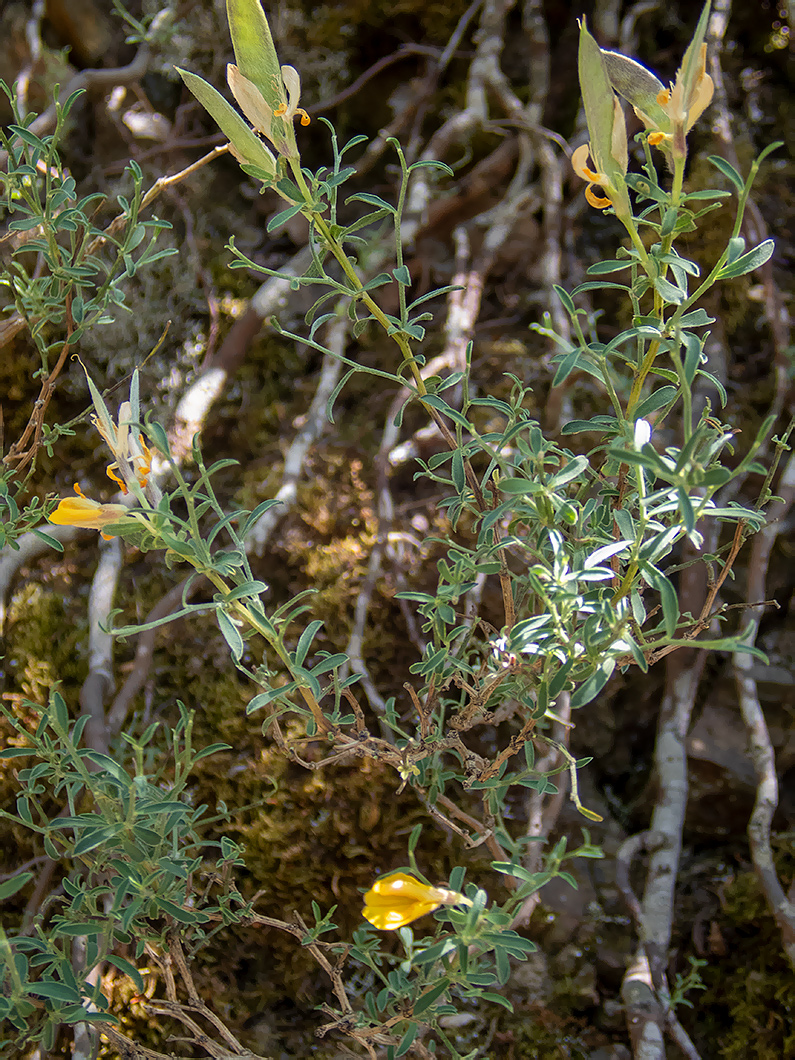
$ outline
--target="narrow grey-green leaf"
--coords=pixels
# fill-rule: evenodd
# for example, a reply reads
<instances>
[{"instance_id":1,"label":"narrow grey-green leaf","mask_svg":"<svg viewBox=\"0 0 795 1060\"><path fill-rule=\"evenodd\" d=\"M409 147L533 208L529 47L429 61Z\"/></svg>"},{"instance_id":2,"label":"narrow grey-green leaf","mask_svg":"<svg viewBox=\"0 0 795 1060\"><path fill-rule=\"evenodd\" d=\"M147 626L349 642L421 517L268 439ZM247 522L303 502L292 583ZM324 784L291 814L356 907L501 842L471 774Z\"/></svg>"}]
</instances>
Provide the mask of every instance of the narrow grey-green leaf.
<instances>
[{"instance_id":1,"label":"narrow grey-green leaf","mask_svg":"<svg viewBox=\"0 0 795 1060\"><path fill-rule=\"evenodd\" d=\"M720 278L735 278L746 274L764 265L772 255L776 245L772 239L768 239L737 259L732 263L725 266L721 269Z\"/></svg>"},{"instance_id":2,"label":"narrow grey-green leaf","mask_svg":"<svg viewBox=\"0 0 795 1060\"><path fill-rule=\"evenodd\" d=\"M271 175L275 175L276 169L274 157L244 120L215 88L198 75L180 68L176 68L188 88L212 117L244 162L256 166Z\"/></svg>"}]
</instances>

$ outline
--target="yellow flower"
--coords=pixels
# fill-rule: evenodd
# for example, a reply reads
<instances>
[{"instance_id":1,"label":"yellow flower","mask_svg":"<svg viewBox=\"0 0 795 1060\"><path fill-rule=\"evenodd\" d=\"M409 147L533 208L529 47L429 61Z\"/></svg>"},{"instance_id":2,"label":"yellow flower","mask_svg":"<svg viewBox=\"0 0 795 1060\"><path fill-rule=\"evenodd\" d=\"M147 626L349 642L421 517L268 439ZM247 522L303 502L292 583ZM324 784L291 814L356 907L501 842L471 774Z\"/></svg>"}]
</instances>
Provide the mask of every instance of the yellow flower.
<instances>
[{"instance_id":1,"label":"yellow flower","mask_svg":"<svg viewBox=\"0 0 795 1060\"><path fill-rule=\"evenodd\" d=\"M109 524L117 522L128 514L128 507L120 504L102 504L86 497L76 482L74 488L77 496L61 500L56 509L48 518L54 525L64 525L101 530ZM111 535L103 533L104 539L110 539Z\"/></svg>"},{"instance_id":2,"label":"yellow flower","mask_svg":"<svg viewBox=\"0 0 795 1060\"><path fill-rule=\"evenodd\" d=\"M589 32L583 19L580 28L578 70L589 134L589 143L578 148L571 157L574 171L587 182L586 199L591 206L600 209L613 208L616 215L625 223L631 213L626 184L628 161L627 136L623 110L611 86L601 49ZM592 190L595 184L604 191L600 197ZM590 155L592 166L587 163Z\"/></svg>"},{"instance_id":3,"label":"yellow flower","mask_svg":"<svg viewBox=\"0 0 795 1060\"><path fill-rule=\"evenodd\" d=\"M678 71L674 84L658 93L656 100L668 118L671 124L671 132L660 129L651 132L648 138L651 144L658 145L664 140L673 140L678 130L683 130L686 135L711 101L714 93L714 84L712 79L706 72L707 44L700 45L695 73L688 80L683 73L684 66Z\"/></svg>"},{"instance_id":4,"label":"yellow flower","mask_svg":"<svg viewBox=\"0 0 795 1060\"><path fill-rule=\"evenodd\" d=\"M605 53L606 62L615 88L631 103L636 114L648 129L648 144L685 155L687 134L712 100L714 89L713 79L706 73L707 45L703 42L693 56L693 62L680 66L674 83L666 88L653 73L634 61L617 53Z\"/></svg>"},{"instance_id":5,"label":"yellow flower","mask_svg":"<svg viewBox=\"0 0 795 1060\"><path fill-rule=\"evenodd\" d=\"M152 456L151 451L145 442L142 434L138 433L137 438L130 432L131 412L130 402L123 402L119 409L118 426L113 423L109 415L102 416L92 415L92 422L116 459L106 469L107 476L118 484L124 494L128 493L128 484L134 480L143 488L147 485L148 477L151 471Z\"/></svg>"},{"instance_id":6,"label":"yellow flower","mask_svg":"<svg viewBox=\"0 0 795 1060\"><path fill-rule=\"evenodd\" d=\"M666 88L655 74L633 59L616 52L606 51L601 54L613 88L629 102L648 130L647 141L673 158L685 159L687 152L687 134L712 100L714 89L713 79L706 73L707 46L705 40L711 4L706 0L695 34L688 47L673 84Z\"/></svg>"},{"instance_id":7,"label":"yellow flower","mask_svg":"<svg viewBox=\"0 0 795 1060\"><path fill-rule=\"evenodd\" d=\"M609 177L604 173L593 170L587 165L587 161L591 156L591 145L587 143L577 148L573 153L571 163L576 174L588 182L585 192L585 196L588 203L595 208L603 209L613 206L612 200L608 197L596 195L592 189L595 184L603 188L608 188L610 184Z\"/></svg>"},{"instance_id":8,"label":"yellow flower","mask_svg":"<svg viewBox=\"0 0 795 1060\"><path fill-rule=\"evenodd\" d=\"M227 64L227 79L231 90L239 106L256 131L270 141L279 153L289 158L297 156L293 126L293 119L299 114L303 126L310 124L310 117L304 109L299 107L301 89L300 76L294 67L286 65L280 68L280 77L274 78L272 101L266 100L260 90L251 80L244 76L235 64Z\"/></svg>"},{"instance_id":9,"label":"yellow flower","mask_svg":"<svg viewBox=\"0 0 795 1060\"><path fill-rule=\"evenodd\" d=\"M442 888L431 887L404 873L396 873L376 881L365 895L363 915L378 930L394 930L402 927L444 905L469 904L469 900L459 893Z\"/></svg>"}]
</instances>

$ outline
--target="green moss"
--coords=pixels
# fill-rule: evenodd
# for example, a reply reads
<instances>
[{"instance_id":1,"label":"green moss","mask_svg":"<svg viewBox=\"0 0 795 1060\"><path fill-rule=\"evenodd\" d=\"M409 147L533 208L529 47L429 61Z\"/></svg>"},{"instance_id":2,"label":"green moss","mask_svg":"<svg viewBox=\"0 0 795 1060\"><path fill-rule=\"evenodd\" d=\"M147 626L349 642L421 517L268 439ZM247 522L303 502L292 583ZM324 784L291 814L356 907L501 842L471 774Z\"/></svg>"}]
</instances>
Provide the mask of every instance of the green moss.
<instances>
[{"instance_id":1,"label":"green moss","mask_svg":"<svg viewBox=\"0 0 795 1060\"><path fill-rule=\"evenodd\" d=\"M726 956L713 958L701 974L707 989L697 997L694 1014L679 1013L703 1055L714 1055L726 1060L776 1060L795 1055L795 973L782 954L780 934L754 874L745 871L724 889L721 929L729 947ZM795 869L795 857L790 847L776 858L779 875L786 883Z\"/></svg>"},{"instance_id":2,"label":"green moss","mask_svg":"<svg viewBox=\"0 0 795 1060\"><path fill-rule=\"evenodd\" d=\"M6 634L6 656L11 685L10 689L40 704L46 703L49 690L58 682L67 687L76 686L82 681L85 671L78 646L86 634L85 626L77 621L64 597L52 587L29 581L13 596L9 607Z\"/></svg>"}]
</instances>

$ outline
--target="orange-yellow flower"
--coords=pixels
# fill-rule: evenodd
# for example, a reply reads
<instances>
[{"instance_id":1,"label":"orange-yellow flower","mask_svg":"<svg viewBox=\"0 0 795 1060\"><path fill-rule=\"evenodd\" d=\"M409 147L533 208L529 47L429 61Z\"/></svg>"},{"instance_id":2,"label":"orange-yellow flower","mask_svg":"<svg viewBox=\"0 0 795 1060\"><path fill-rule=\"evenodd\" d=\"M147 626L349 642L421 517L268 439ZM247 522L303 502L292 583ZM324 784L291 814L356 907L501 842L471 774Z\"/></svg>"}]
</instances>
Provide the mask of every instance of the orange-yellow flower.
<instances>
[{"instance_id":1,"label":"orange-yellow flower","mask_svg":"<svg viewBox=\"0 0 795 1060\"><path fill-rule=\"evenodd\" d=\"M128 507L120 504L102 504L86 497L76 482L74 488L77 496L62 499L55 510L48 518L54 524L102 530L109 524L116 522L128 514ZM113 535L103 534L107 540Z\"/></svg>"},{"instance_id":2,"label":"orange-yellow flower","mask_svg":"<svg viewBox=\"0 0 795 1060\"><path fill-rule=\"evenodd\" d=\"M587 164L588 159L592 157L590 144L586 143L577 148L573 153L571 160L572 166L576 174L588 182L585 192L585 196L588 203L595 208L604 209L612 206L613 202L609 197L596 195L592 189L595 184L606 189L610 184L609 177L604 173L591 169Z\"/></svg>"},{"instance_id":3,"label":"orange-yellow flower","mask_svg":"<svg viewBox=\"0 0 795 1060\"><path fill-rule=\"evenodd\" d=\"M106 472L109 478L118 484L123 493L127 495L129 484L134 480L142 489L146 487L152 464L152 453L140 432L136 435L130 430L131 402L125 402L120 406L117 426L106 412L105 416L92 415L92 422L103 438L116 460L107 467Z\"/></svg>"},{"instance_id":4,"label":"orange-yellow flower","mask_svg":"<svg viewBox=\"0 0 795 1060\"><path fill-rule=\"evenodd\" d=\"M693 54L691 63L684 64L677 73L675 81L666 88L652 72L618 53L606 53L607 62L617 91L621 92L632 104L636 114L649 131L647 137L649 143L666 151L676 148L683 156L686 150L685 137L711 101L714 93L714 81L706 72L707 45L703 43Z\"/></svg>"},{"instance_id":5,"label":"orange-yellow flower","mask_svg":"<svg viewBox=\"0 0 795 1060\"><path fill-rule=\"evenodd\" d=\"M670 121L671 131L661 128L652 131L648 138L651 145L658 145L663 141L675 138L677 130L682 129L686 135L710 103L714 93L714 84L712 79L706 72L707 44L702 44L698 50L696 66L688 83L683 73L684 66L678 71L674 84L667 88L662 88L655 99Z\"/></svg>"},{"instance_id":6,"label":"orange-yellow flower","mask_svg":"<svg viewBox=\"0 0 795 1060\"><path fill-rule=\"evenodd\" d=\"M286 65L280 68L280 76L273 79L270 97L267 101L255 83L245 76L235 64L228 64L227 69L228 84L239 106L256 131L268 139L280 153L289 158L297 156L293 126L294 117L299 116L303 127L310 123L308 112L299 106L301 90L300 76L294 67ZM282 119L274 123L273 118Z\"/></svg>"},{"instance_id":7,"label":"orange-yellow flower","mask_svg":"<svg viewBox=\"0 0 795 1060\"><path fill-rule=\"evenodd\" d=\"M469 905L469 900L457 892L426 885L413 877L403 873L396 873L376 881L365 895L363 915L378 930L394 930L402 927L444 905L453 905L463 902Z\"/></svg>"},{"instance_id":8,"label":"orange-yellow flower","mask_svg":"<svg viewBox=\"0 0 795 1060\"><path fill-rule=\"evenodd\" d=\"M706 1L694 35L686 51L674 82L666 88L655 74L634 60L617 52L605 51L602 56L612 87L629 102L648 130L647 141L653 146L657 146L671 158L684 160L687 153L687 134L712 100L714 89L713 80L706 71L707 51L706 36L710 12L710 0Z\"/></svg>"}]
</instances>

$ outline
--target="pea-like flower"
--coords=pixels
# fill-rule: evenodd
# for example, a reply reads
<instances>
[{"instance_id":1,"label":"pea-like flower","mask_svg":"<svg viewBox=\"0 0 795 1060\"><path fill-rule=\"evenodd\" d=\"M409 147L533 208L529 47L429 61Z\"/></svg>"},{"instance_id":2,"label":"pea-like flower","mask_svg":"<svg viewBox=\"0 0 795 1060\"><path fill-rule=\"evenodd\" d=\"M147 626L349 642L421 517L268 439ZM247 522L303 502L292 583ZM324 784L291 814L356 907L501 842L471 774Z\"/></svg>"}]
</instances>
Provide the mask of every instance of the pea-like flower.
<instances>
[{"instance_id":1,"label":"pea-like flower","mask_svg":"<svg viewBox=\"0 0 795 1060\"><path fill-rule=\"evenodd\" d=\"M235 64L227 64L227 77L229 86L239 106L256 131L270 141L279 153L287 157L297 157L293 125L294 117L300 116L302 126L309 125L310 118L306 111L299 106L301 90L300 76L294 67L287 65L280 67L280 76L273 79L271 99L266 100L259 88L241 72Z\"/></svg>"},{"instance_id":2,"label":"pea-like flower","mask_svg":"<svg viewBox=\"0 0 795 1060\"><path fill-rule=\"evenodd\" d=\"M103 531L109 524L118 522L128 516L128 507L122 504L102 504L86 497L80 488L79 484L75 483L73 488L78 496L62 499L55 510L48 518L54 525L66 525ZM107 540L114 536L103 532L102 536Z\"/></svg>"},{"instance_id":3,"label":"pea-like flower","mask_svg":"<svg viewBox=\"0 0 795 1060\"><path fill-rule=\"evenodd\" d=\"M625 221L631 214L626 184L628 153L626 128L622 108L611 86L601 50L589 32L583 20L581 24L578 68L589 134L589 143L577 147L572 157L572 166L577 175L587 182L586 199L591 206L600 209L612 207L619 218ZM603 190L601 195L594 193L594 185Z\"/></svg>"},{"instance_id":4,"label":"pea-like flower","mask_svg":"<svg viewBox=\"0 0 795 1060\"><path fill-rule=\"evenodd\" d=\"M363 915L378 930L396 930L433 911L443 905L470 904L470 900L457 892L424 884L412 876L402 873L396 873L376 881L365 895Z\"/></svg>"},{"instance_id":5,"label":"pea-like flower","mask_svg":"<svg viewBox=\"0 0 795 1060\"><path fill-rule=\"evenodd\" d=\"M571 163L575 173L588 183L585 192L586 201L593 207L599 209L605 209L614 205L608 194L598 196L593 190L594 184L609 191L610 187L610 181L607 174L590 168L587 160L592 159L590 143L586 143L577 148L572 154Z\"/></svg>"},{"instance_id":6,"label":"pea-like flower","mask_svg":"<svg viewBox=\"0 0 795 1060\"><path fill-rule=\"evenodd\" d=\"M242 164L257 167L262 179L276 180L277 176L276 160L258 136L264 136L283 157L295 163L300 159L292 123L297 115L305 126L311 121L307 112L300 106L301 82L297 69L288 65L280 65L266 16L259 0L227 0L227 10L235 60L227 69L227 78L231 91L254 131L247 126L236 112L212 86L196 75L177 68L188 87L211 114L230 141L232 153Z\"/></svg>"},{"instance_id":7,"label":"pea-like flower","mask_svg":"<svg viewBox=\"0 0 795 1060\"><path fill-rule=\"evenodd\" d=\"M151 470L152 454L141 433L136 434L130 430L132 415L130 402L123 402L119 409L118 424L114 424L106 410L99 410L105 414L91 416L92 421L116 460L106 468L106 473L120 488L123 494L129 493L129 486L134 482L142 488L146 487Z\"/></svg>"},{"instance_id":8,"label":"pea-like flower","mask_svg":"<svg viewBox=\"0 0 795 1060\"><path fill-rule=\"evenodd\" d=\"M689 132L711 101L714 93L713 79L706 73L707 47L705 41L710 5L706 2L694 36L689 45L675 79L667 88L654 73L633 59L616 52L606 51L602 53L606 68L613 88L629 102L648 131L648 142L673 157L685 158L687 150L686 139Z\"/></svg>"},{"instance_id":9,"label":"pea-like flower","mask_svg":"<svg viewBox=\"0 0 795 1060\"><path fill-rule=\"evenodd\" d=\"M669 122L668 130L664 129L653 130L648 137L650 144L660 144L663 140L675 142L678 133L686 135L710 103L714 93L714 84L712 78L706 72L707 44L700 45L694 73L689 78L684 75L685 65L678 71L674 84L667 88L661 89L656 98Z\"/></svg>"}]
</instances>

